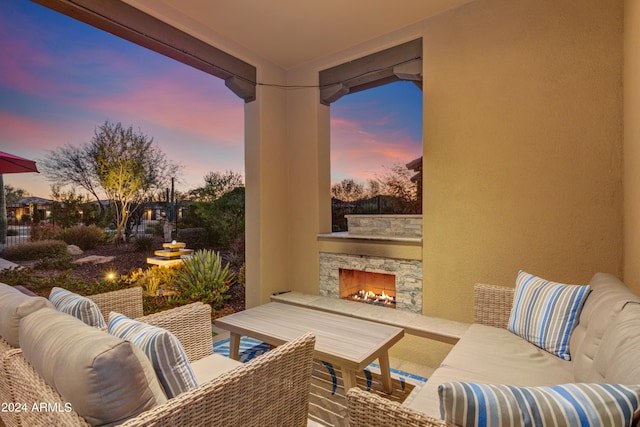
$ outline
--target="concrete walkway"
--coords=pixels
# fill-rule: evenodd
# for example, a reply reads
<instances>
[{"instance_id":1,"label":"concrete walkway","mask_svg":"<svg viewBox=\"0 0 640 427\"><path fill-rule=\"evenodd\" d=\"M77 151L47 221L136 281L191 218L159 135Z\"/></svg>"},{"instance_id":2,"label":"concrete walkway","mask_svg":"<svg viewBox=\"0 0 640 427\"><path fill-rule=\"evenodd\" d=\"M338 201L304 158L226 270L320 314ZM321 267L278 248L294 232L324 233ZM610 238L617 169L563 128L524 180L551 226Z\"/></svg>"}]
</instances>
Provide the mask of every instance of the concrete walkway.
<instances>
[{"instance_id":1,"label":"concrete walkway","mask_svg":"<svg viewBox=\"0 0 640 427\"><path fill-rule=\"evenodd\" d=\"M0 258L0 270L8 269L13 268L19 267L19 265L7 260Z\"/></svg>"}]
</instances>

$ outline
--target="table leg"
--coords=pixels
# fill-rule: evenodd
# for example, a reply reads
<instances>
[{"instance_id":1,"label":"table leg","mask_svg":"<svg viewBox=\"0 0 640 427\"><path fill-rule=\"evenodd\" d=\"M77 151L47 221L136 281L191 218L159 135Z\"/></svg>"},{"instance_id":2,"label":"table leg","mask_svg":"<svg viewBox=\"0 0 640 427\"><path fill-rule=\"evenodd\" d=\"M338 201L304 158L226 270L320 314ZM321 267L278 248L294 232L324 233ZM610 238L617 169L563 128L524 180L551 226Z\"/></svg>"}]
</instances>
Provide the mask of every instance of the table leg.
<instances>
[{"instance_id":1,"label":"table leg","mask_svg":"<svg viewBox=\"0 0 640 427\"><path fill-rule=\"evenodd\" d=\"M353 369L341 368L342 370L344 387L345 393L351 388L355 387L356 385L356 371Z\"/></svg>"},{"instance_id":2,"label":"table leg","mask_svg":"<svg viewBox=\"0 0 640 427\"><path fill-rule=\"evenodd\" d=\"M381 375L384 391L389 394L393 393L392 392L392 381L390 371L390 365L388 351L384 350L379 356L379 359Z\"/></svg>"},{"instance_id":3,"label":"table leg","mask_svg":"<svg viewBox=\"0 0 640 427\"><path fill-rule=\"evenodd\" d=\"M230 335L230 351L229 356L231 359L238 360L239 352L240 341L241 335L233 332L231 332Z\"/></svg>"}]
</instances>

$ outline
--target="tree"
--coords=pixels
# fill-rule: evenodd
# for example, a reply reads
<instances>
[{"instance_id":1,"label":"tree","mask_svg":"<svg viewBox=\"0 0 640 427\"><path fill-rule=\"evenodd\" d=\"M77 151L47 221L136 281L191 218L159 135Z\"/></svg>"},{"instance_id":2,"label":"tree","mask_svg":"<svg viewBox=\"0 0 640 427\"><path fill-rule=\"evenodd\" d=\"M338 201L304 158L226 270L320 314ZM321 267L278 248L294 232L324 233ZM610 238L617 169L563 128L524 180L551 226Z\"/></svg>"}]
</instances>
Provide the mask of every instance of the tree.
<instances>
[{"instance_id":1,"label":"tree","mask_svg":"<svg viewBox=\"0 0 640 427\"><path fill-rule=\"evenodd\" d=\"M51 197L53 200L52 209L52 213L55 223L63 228L68 228L77 225L83 221L84 207L88 202L88 197L80 194L77 194L74 189L65 192L58 186L52 184L51 191Z\"/></svg>"},{"instance_id":2,"label":"tree","mask_svg":"<svg viewBox=\"0 0 640 427\"><path fill-rule=\"evenodd\" d=\"M209 172L204 178L205 186L194 189L190 193L194 200L202 202L211 202L216 200L225 194L230 192L237 188L244 187L243 179L241 174L228 170L225 172Z\"/></svg>"},{"instance_id":3,"label":"tree","mask_svg":"<svg viewBox=\"0 0 640 427\"><path fill-rule=\"evenodd\" d=\"M365 193L364 185L355 181L355 180L351 178L347 178L331 186L332 197L339 200L344 201L352 202L363 198Z\"/></svg>"},{"instance_id":4,"label":"tree","mask_svg":"<svg viewBox=\"0 0 640 427\"><path fill-rule=\"evenodd\" d=\"M13 186L6 184L8 185L4 185L5 199L6 205L15 205L19 203L21 199L29 196L29 194L26 190L19 188L14 188Z\"/></svg>"},{"instance_id":5,"label":"tree","mask_svg":"<svg viewBox=\"0 0 640 427\"><path fill-rule=\"evenodd\" d=\"M401 201L403 205L402 210L410 212L418 212L420 207L418 200L417 187L415 183L411 181L412 172L402 164L398 163L386 168L386 170L384 174L376 178L380 185L380 193L391 196Z\"/></svg>"},{"instance_id":6,"label":"tree","mask_svg":"<svg viewBox=\"0 0 640 427\"><path fill-rule=\"evenodd\" d=\"M153 144L153 140L139 131L135 133L132 127L126 129L119 123L107 122L98 129L88 147L87 153L93 164L97 181L105 192L111 203L112 212L116 226L116 242L123 238L123 233L132 211L149 195L160 188L164 188L171 177L176 175L178 169L177 165L167 160L163 152Z\"/></svg>"},{"instance_id":7,"label":"tree","mask_svg":"<svg viewBox=\"0 0 640 427\"><path fill-rule=\"evenodd\" d=\"M80 187L84 189L95 198L102 212L102 206L100 202L100 184L97 179L95 171L95 165L89 155L89 144L83 144L80 146L67 145L54 151L50 151L48 155L41 164L43 172L56 188L60 188L69 185L73 187Z\"/></svg>"},{"instance_id":8,"label":"tree","mask_svg":"<svg viewBox=\"0 0 640 427\"><path fill-rule=\"evenodd\" d=\"M129 217L136 208L150 195L167 186L168 180L177 174L179 167L174 163L167 160L163 152L153 143L153 139L139 131L135 132L132 127L124 128L121 123L112 123L108 121L103 125L97 128L91 141L78 147L69 145L50 153L43 163L43 169L49 179L62 186L79 186L85 189L99 201L101 192L109 200L116 229L116 241L122 241Z\"/></svg>"}]
</instances>

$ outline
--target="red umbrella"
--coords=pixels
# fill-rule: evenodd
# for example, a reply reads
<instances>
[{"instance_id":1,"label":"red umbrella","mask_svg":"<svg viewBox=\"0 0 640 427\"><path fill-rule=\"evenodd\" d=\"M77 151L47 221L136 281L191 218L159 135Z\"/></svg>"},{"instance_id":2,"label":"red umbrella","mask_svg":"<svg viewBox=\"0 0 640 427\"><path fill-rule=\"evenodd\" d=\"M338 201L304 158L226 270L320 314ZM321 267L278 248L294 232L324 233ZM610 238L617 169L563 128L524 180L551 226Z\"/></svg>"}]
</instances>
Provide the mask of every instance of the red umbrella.
<instances>
[{"instance_id":1,"label":"red umbrella","mask_svg":"<svg viewBox=\"0 0 640 427\"><path fill-rule=\"evenodd\" d=\"M36 166L36 162L4 152L0 151L0 174L14 173L31 172L39 172Z\"/></svg>"}]
</instances>

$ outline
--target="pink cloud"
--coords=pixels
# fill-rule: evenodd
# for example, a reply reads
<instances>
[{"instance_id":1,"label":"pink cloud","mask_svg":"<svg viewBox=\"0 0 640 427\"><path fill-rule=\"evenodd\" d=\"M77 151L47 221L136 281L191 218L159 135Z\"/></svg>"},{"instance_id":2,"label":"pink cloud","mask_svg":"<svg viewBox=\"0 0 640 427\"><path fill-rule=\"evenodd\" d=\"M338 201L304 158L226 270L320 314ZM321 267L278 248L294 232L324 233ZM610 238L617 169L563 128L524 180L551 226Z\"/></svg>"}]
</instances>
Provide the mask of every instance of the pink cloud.
<instances>
[{"instance_id":1,"label":"pink cloud","mask_svg":"<svg viewBox=\"0 0 640 427\"><path fill-rule=\"evenodd\" d=\"M31 150L38 150L48 146L54 147L65 143L62 130L56 128L40 120L32 119L12 113L0 112L0 139L5 145Z\"/></svg>"},{"instance_id":2,"label":"pink cloud","mask_svg":"<svg viewBox=\"0 0 640 427\"><path fill-rule=\"evenodd\" d=\"M133 121L146 121L167 128L201 136L208 139L215 138L218 142L235 143L243 140L244 107L241 99L230 99L234 95L212 76L206 76L193 82L185 80L184 75L173 75L134 79L128 92L110 96L97 97L82 101L85 107L109 116L125 117Z\"/></svg>"},{"instance_id":3,"label":"pink cloud","mask_svg":"<svg viewBox=\"0 0 640 427\"><path fill-rule=\"evenodd\" d=\"M343 118L336 118L331 121L332 129L331 164L333 181L338 181L345 178L352 178L362 180L372 179L384 172L385 167L389 167L397 163L406 163L422 155L422 142L411 139L407 131L400 129L384 129L376 128L375 133L365 129L366 124L363 124Z\"/></svg>"}]
</instances>

